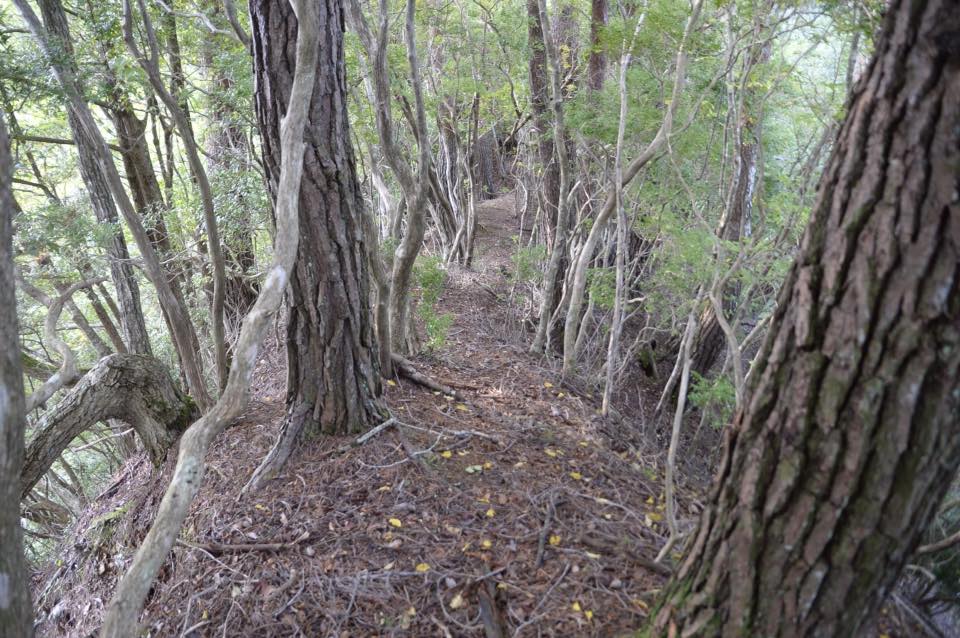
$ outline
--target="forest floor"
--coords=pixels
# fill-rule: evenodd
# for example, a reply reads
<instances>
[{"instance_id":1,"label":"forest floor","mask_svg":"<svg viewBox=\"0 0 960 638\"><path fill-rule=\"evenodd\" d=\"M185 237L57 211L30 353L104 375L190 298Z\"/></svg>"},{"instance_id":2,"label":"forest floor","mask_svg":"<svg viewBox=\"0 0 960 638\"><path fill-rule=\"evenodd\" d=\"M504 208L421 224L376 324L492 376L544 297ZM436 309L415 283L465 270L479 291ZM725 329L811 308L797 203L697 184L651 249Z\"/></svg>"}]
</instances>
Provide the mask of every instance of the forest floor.
<instances>
[{"instance_id":1,"label":"forest floor","mask_svg":"<svg viewBox=\"0 0 960 638\"><path fill-rule=\"evenodd\" d=\"M555 636L618 636L641 628L666 577L653 559L666 541L661 453L642 454L636 422L599 417L599 398L563 385L551 361L527 353L528 336L508 303L517 223L512 194L482 204L474 268L452 268L438 310L455 315L444 346L413 361L419 371L458 391L455 398L400 379L387 386L386 403L402 426L388 428L361 446L342 451L349 438L320 438L299 449L281 476L256 493L241 494L242 486L273 443L283 415L283 355L275 347L259 365L250 409L214 443L201 493L148 602L143 619L152 636ZM175 461L173 453L159 473L143 458L132 459L96 499L65 542L59 560L37 579L35 594L40 636L87 636L97 629L113 589L152 520ZM682 492L679 512L691 520L699 503Z\"/></svg>"}]
</instances>

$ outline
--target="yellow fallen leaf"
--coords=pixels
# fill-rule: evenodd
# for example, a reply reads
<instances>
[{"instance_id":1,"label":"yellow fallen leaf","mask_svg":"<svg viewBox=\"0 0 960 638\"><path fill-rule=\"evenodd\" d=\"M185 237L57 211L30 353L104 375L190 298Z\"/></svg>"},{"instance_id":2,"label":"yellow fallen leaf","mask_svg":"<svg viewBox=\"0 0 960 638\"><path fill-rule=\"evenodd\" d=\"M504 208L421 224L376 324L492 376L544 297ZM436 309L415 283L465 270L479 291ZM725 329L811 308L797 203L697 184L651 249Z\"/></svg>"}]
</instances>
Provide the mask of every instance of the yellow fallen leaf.
<instances>
[{"instance_id":1,"label":"yellow fallen leaf","mask_svg":"<svg viewBox=\"0 0 960 638\"><path fill-rule=\"evenodd\" d=\"M544 452L549 456L552 457L556 457L557 455L557 451L550 448L545 448Z\"/></svg>"},{"instance_id":2,"label":"yellow fallen leaf","mask_svg":"<svg viewBox=\"0 0 960 638\"><path fill-rule=\"evenodd\" d=\"M552 383L548 382L544 382L543 385L543 387L548 389L554 387Z\"/></svg>"},{"instance_id":3,"label":"yellow fallen leaf","mask_svg":"<svg viewBox=\"0 0 960 638\"><path fill-rule=\"evenodd\" d=\"M402 527L402 523L399 519L395 518L390 518L388 521L390 525L396 528L400 528Z\"/></svg>"},{"instance_id":4,"label":"yellow fallen leaf","mask_svg":"<svg viewBox=\"0 0 960 638\"><path fill-rule=\"evenodd\" d=\"M493 468L493 463L489 461L488 461L483 464L483 468L488 470Z\"/></svg>"},{"instance_id":5,"label":"yellow fallen leaf","mask_svg":"<svg viewBox=\"0 0 960 638\"><path fill-rule=\"evenodd\" d=\"M392 540L393 538L393 533L389 531L387 531L384 535L384 539L388 541Z\"/></svg>"},{"instance_id":6,"label":"yellow fallen leaf","mask_svg":"<svg viewBox=\"0 0 960 638\"><path fill-rule=\"evenodd\" d=\"M649 607L647 603L640 599L635 599L634 602L636 605L645 611L649 611Z\"/></svg>"},{"instance_id":7,"label":"yellow fallen leaf","mask_svg":"<svg viewBox=\"0 0 960 638\"><path fill-rule=\"evenodd\" d=\"M586 555L590 558L594 559L598 559L601 557L600 554L598 554L588 551L586 551Z\"/></svg>"},{"instance_id":8,"label":"yellow fallen leaf","mask_svg":"<svg viewBox=\"0 0 960 638\"><path fill-rule=\"evenodd\" d=\"M420 573L424 573L430 570L430 565L425 563L420 563L416 565L415 570L416 571Z\"/></svg>"},{"instance_id":9,"label":"yellow fallen leaf","mask_svg":"<svg viewBox=\"0 0 960 638\"><path fill-rule=\"evenodd\" d=\"M464 600L461 594L457 593L454 597L450 602L449 607L454 610L461 608L464 604Z\"/></svg>"},{"instance_id":10,"label":"yellow fallen leaf","mask_svg":"<svg viewBox=\"0 0 960 638\"><path fill-rule=\"evenodd\" d=\"M417 612L415 607L411 606L406 610L405 614L410 617L411 617L415 616Z\"/></svg>"},{"instance_id":11,"label":"yellow fallen leaf","mask_svg":"<svg viewBox=\"0 0 960 638\"><path fill-rule=\"evenodd\" d=\"M654 500L653 496L651 496L647 498L645 502L649 505L653 505L654 504Z\"/></svg>"},{"instance_id":12,"label":"yellow fallen leaf","mask_svg":"<svg viewBox=\"0 0 960 638\"><path fill-rule=\"evenodd\" d=\"M585 611L584 612L584 616L585 616L587 620L592 620L593 616L593 611L591 610L587 610Z\"/></svg>"},{"instance_id":13,"label":"yellow fallen leaf","mask_svg":"<svg viewBox=\"0 0 960 638\"><path fill-rule=\"evenodd\" d=\"M574 471L569 473L570 477L574 479L575 480L580 480L583 478L581 473Z\"/></svg>"},{"instance_id":14,"label":"yellow fallen leaf","mask_svg":"<svg viewBox=\"0 0 960 638\"><path fill-rule=\"evenodd\" d=\"M486 549L490 549L492 546L492 541L488 540L489 539L485 539L481 541L481 544L482 548Z\"/></svg>"},{"instance_id":15,"label":"yellow fallen leaf","mask_svg":"<svg viewBox=\"0 0 960 638\"><path fill-rule=\"evenodd\" d=\"M582 440L578 442L579 446L583 447L587 447L589 446L589 442L584 440Z\"/></svg>"},{"instance_id":16,"label":"yellow fallen leaf","mask_svg":"<svg viewBox=\"0 0 960 638\"><path fill-rule=\"evenodd\" d=\"M391 491L392 487L389 485L383 485L377 489L377 491L382 492L387 492Z\"/></svg>"},{"instance_id":17,"label":"yellow fallen leaf","mask_svg":"<svg viewBox=\"0 0 960 638\"><path fill-rule=\"evenodd\" d=\"M524 466L525 466L526 463L524 461L520 461L516 463L515 463L513 467L516 468L520 468Z\"/></svg>"},{"instance_id":18,"label":"yellow fallen leaf","mask_svg":"<svg viewBox=\"0 0 960 638\"><path fill-rule=\"evenodd\" d=\"M563 392L559 392L557 395L558 398L563 398L565 396Z\"/></svg>"},{"instance_id":19,"label":"yellow fallen leaf","mask_svg":"<svg viewBox=\"0 0 960 638\"><path fill-rule=\"evenodd\" d=\"M255 504L255 509L263 511L269 512L269 508L261 504Z\"/></svg>"},{"instance_id":20,"label":"yellow fallen leaf","mask_svg":"<svg viewBox=\"0 0 960 638\"><path fill-rule=\"evenodd\" d=\"M551 535L549 538L549 543L551 546L555 546L559 545L561 541L561 537L558 535Z\"/></svg>"},{"instance_id":21,"label":"yellow fallen leaf","mask_svg":"<svg viewBox=\"0 0 960 638\"><path fill-rule=\"evenodd\" d=\"M463 411L464 412L468 411L468 407L465 404L459 403L454 407L459 411Z\"/></svg>"},{"instance_id":22,"label":"yellow fallen leaf","mask_svg":"<svg viewBox=\"0 0 960 638\"><path fill-rule=\"evenodd\" d=\"M483 503L490 503L490 497L489 493L478 498L478 502Z\"/></svg>"},{"instance_id":23,"label":"yellow fallen leaf","mask_svg":"<svg viewBox=\"0 0 960 638\"><path fill-rule=\"evenodd\" d=\"M388 379L386 382L388 386L393 387L397 386L397 383L391 379Z\"/></svg>"},{"instance_id":24,"label":"yellow fallen leaf","mask_svg":"<svg viewBox=\"0 0 960 638\"><path fill-rule=\"evenodd\" d=\"M571 606L572 611L580 612L581 610L581 606L578 602L574 602Z\"/></svg>"},{"instance_id":25,"label":"yellow fallen leaf","mask_svg":"<svg viewBox=\"0 0 960 638\"><path fill-rule=\"evenodd\" d=\"M499 582L496 587L496 588L500 590L504 590L508 589L508 584L503 582Z\"/></svg>"},{"instance_id":26,"label":"yellow fallen leaf","mask_svg":"<svg viewBox=\"0 0 960 638\"><path fill-rule=\"evenodd\" d=\"M655 512L651 512L647 514L653 521L658 522L662 521L663 517L662 514Z\"/></svg>"},{"instance_id":27,"label":"yellow fallen leaf","mask_svg":"<svg viewBox=\"0 0 960 638\"><path fill-rule=\"evenodd\" d=\"M395 562L391 561L392 562L389 562L383 566L383 570L388 571L392 570L395 566Z\"/></svg>"},{"instance_id":28,"label":"yellow fallen leaf","mask_svg":"<svg viewBox=\"0 0 960 638\"><path fill-rule=\"evenodd\" d=\"M452 457L452 452L449 450L445 450L441 452L440 456L446 459L448 459Z\"/></svg>"},{"instance_id":29,"label":"yellow fallen leaf","mask_svg":"<svg viewBox=\"0 0 960 638\"><path fill-rule=\"evenodd\" d=\"M457 453L458 456L464 456L468 454L469 452L466 450L458 450Z\"/></svg>"},{"instance_id":30,"label":"yellow fallen leaf","mask_svg":"<svg viewBox=\"0 0 960 638\"><path fill-rule=\"evenodd\" d=\"M487 517L491 518L495 516L495 511L493 508L489 508L485 513Z\"/></svg>"},{"instance_id":31,"label":"yellow fallen leaf","mask_svg":"<svg viewBox=\"0 0 960 638\"><path fill-rule=\"evenodd\" d=\"M472 544L471 542L468 542L463 546L461 551L464 552L468 551L471 548Z\"/></svg>"}]
</instances>

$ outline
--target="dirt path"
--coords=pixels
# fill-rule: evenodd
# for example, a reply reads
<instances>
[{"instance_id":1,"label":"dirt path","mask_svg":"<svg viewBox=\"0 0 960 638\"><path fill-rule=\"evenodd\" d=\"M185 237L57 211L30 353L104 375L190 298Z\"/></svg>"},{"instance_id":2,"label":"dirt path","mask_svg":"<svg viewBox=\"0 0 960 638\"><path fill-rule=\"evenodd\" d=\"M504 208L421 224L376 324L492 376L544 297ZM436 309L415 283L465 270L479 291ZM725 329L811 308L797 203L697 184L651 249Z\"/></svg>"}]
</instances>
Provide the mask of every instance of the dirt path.
<instances>
[{"instance_id":1,"label":"dirt path","mask_svg":"<svg viewBox=\"0 0 960 638\"><path fill-rule=\"evenodd\" d=\"M259 371L257 400L241 424L226 431L214 446L203 489L171 560L165 568L145 615L156 636L194 635L293 636L540 636L615 636L641 627L663 577L650 562L665 540L659 470L644 458L613 450L592 398L565 390L541 358L530 356L506 304L516 222L511 194L482 205L475 269L452 269L439 308L455 316L444 348L416 359L419 370L457 389L460 398L445 396L401 380L387 388L387 403L404 427L391 429L344 455L334 452L345 440L324 439L298 453L283 475L259 493L240 498L237 492L273 440L282 412L282 373L276 360ZM58 569L60 582L40 600L41 616L62 601L58 618L43 622L40 634L82 636L96 627L117 577L148 526L172 464L168 463L161 481L152 477L148 464L131 465L113 493L103 495L85 522L88 537L103 539L73 551ZM100 521L117 507L125 508L121 523Z\"/></svg>"}]
</instances>

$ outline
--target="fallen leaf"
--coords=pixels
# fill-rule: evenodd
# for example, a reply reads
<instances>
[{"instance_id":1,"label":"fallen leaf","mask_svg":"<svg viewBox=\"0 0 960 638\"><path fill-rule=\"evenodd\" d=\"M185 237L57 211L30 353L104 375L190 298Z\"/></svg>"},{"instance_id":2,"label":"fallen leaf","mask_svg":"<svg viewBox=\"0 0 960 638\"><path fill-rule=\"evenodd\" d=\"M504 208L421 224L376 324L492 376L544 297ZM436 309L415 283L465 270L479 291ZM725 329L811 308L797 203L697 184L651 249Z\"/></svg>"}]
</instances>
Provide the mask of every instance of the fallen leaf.
<instances>
[{"instance_id":1,"label":"fallen leaf","mask_svg":"<svg viewBox=\"0 0 960 638\"><path fill-rule=\"evenodd\" d=\"M392 487L389 485L383 485L377 489L377 491L382 492L387 492L391 491Z\"/></svg>"},{"instance_id":2,"label":"fallen leaf","mask_svg":"<svg viewBox=\"0 0 960 638\"><path fill-rule=\"evenodd\" d=\"M492 546L492 541L488 540L489 539L485 539L481 541L481 544L482 548L486 549L490 549Z\"/></svg>"},{"instance_id":3,"label":"fallen leaf","mask_svg":"<svg viewBox=\"0 0 960 638\"><path fill-rule=\"evenodd\" d=\"M585 611L584 612L584 616L585 616L587 620L592 620L593 616L593 611L591 610L587 610Z\"/></svg>"},{"instance_id":4,"label":"fallen leaf","mask_svg":"<svg viewBox=\"0 0 960 638\"><path fill-rule=\"evenodd\" d=\"M488 469L486 470L492 469L493 465L493 463L489 461L488 461L483 464L483 469Z\"/></svg>"},{"instance_id":5,"label":"fallen leaf","mask_svg":"<svg viewBox=\"0 0 960 638\"><path fill-rule=\"evenodd\" d=\"M572 611L580 612L581 610L581 606L578 602L574 602L571 606Z\"/></svg>"},{"instance_id":6,"label":"fallen leaf","mask_svg":"<svg viewBox=\"0 0 960 638\"><path fill-rule=\"evenodd\" d=\"M549 456L552 457L557 457L558 454L557 451L550 448L545 448L544 452Z\"/></svg>"},{"instance_id":7,"label":"fallen leaf","mask_svg":"<svg viewBox=\"0 0 960 638\"><path fill-rule=\"evenodd\" d=\"M472 465L465 468L465 472L469 474L477 473L478 472L482 472L484 466L480 465Z\"/></svg>"},{"instance_id":8,"label":"fallen leaf","mask_svg":"<svg viewBox=\"0 0 960 638\"><path fill-rule=\"evenodd\" d=\"M543 385L543 387L548 389L554 387L552 383L548 382L544 382Z\"/></svg>"},{"instance_id":9,"label":"fallen leaf","mask_svg":"<svg viewBox=\"0 0 960 638\"><path fill-rule=\"evenodd\" d=\"M391 379L388 379L386 382L388 386L393 387L397 386L397 383Z\"/></svg>"},{"instance_id":10,"label":"fallen leaf","mask_svg":"<svg viewBox=\"0 0 960 638\"><path fill-rule=\"evenodd\" d=\"M420 563L416 565L415 570L416 571L420 573L424 573L430 570L430 565L425 563Z\"/></svg>"},{"instance_id":11,"label":"fallen leaf","mask_svg":"<svg viewBox=\"0 0 960 638\"><path fill-rule=\"evenodd\" d=\"M566 395L562 392L559 392L557 395L558 398L562 398Z\"/></svg>"},{"instance_id":12,"label":"fallen leaf","mask_svg":"<svg viewBox=\"0 0 960 638\"><path fill-rule=\"evenodd\" d=\"M395 566L395 561L390 561L392 562L389 562L383 566L383 570L388 571L392 570Z\"/></svg>"},{"instance_id":13,"label":"fallen leaf","mask_svg":"<svg viewBox=\"0 0 960 638\"><path fill-rule=\"evenodd\" d=\"M454 597L450 602L449 605L450 608L455 610L461 608L464 604L464 600L461 594L457 593Z\"/></svg>"},{"instance_id":14,"label":"fallen leaf","mask_svg":"<svg viewBox=\"0 0 960 638\"><path fill-rule=\"evenodd\" d=\"M402 527L402 523L399 519L395 518L390 518L388 521L390 525L396 528L400 528Z\"/></svg>"},{"instance_id":15,"label":"fallen leaf","mask_svg":"<svg viewBox=\"0 0 960 638\"><path fill-rule=\"evenodd\" d=\"M440 456L446 459L448 459L452 457L452 452L449 450L445 450L441 452Z\"/></svg>"},{"instance_id":16,"label":"fallen leaf","mask_svg":"<svg viewBox=\"0 0 960 638\"><path fill-rule=\"evenodd\" d=\"M468 407L465 404L459 403L455 405L455 408L459 411L465 412L468 411Z\"/></svg>"},{"instance_id":17,"label":"fallen leaf","mask_svg":"<svg viewBox=\"0 0 960 638\"><path fill-rule=\"evenodd\" d=\"M490 518L494 517L496 512L493 508L489 508L486 512L486 516Z\"/></svg>"},{"instance_id":18,"label":"fallen leaf","mask_svg":"<svg viewBox=\"0 0 960 638\"><path fill-rule=\"evenodd\" d=\"M551 535L549 538L549 543L551 546L555 546L559 545L561 541L561 537L558 535Z\"/></svg>"},{"instance_id":19,"label":"fallen leaf","mask_svg":"<svg viewBox=\"0 0 960 638\"><path fill-rule=\"evenodd\" d=\"M580 480L583 478L581 473L574 471L569 473L570 477L574 479L575 480Z\"/></svg>"}]
</instances>

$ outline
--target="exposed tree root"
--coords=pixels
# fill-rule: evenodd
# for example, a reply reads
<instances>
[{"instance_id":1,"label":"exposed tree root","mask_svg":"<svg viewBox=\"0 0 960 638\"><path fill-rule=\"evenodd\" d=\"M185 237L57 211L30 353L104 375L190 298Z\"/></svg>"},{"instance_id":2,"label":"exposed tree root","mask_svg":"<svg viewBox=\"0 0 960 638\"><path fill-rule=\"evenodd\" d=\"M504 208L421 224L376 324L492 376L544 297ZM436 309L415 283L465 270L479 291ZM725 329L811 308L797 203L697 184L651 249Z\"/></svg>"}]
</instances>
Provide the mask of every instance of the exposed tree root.
<instances>
[{"instance_id":1,"label":"exposed tree root","mask_svg":"<svg viewBox=\"0 0 960 638\"><path fill-rule=\"evenodd\" d=\"M55 407L46 413L37 425L34 435L27 446L21 481L21 495L27 494L56 460L74 438L100 421L116 418L134 427L153 463L159 463L181 432L195 416L195 405L172 382L165 368L151 356L131 354L114 354L100 360Z\"/></svg>"},{"instance_id":2,"label":"exposed tree root","mask_svg":"<svg viewBox=\"0 0 960 638\"><path fill-rule=\"evenodd\" d=\"M454 389L448 386L423 375L414 368L412 362L398 354L392 353L392 359L397 371L404 377L413 382L434 391L437 391L462 401L463 397Z\"/></svg>"}]
</instances>

